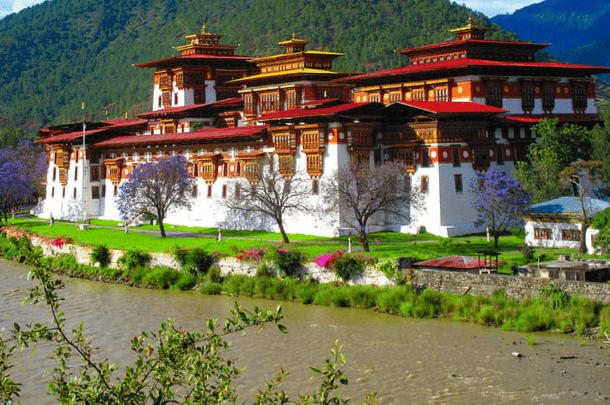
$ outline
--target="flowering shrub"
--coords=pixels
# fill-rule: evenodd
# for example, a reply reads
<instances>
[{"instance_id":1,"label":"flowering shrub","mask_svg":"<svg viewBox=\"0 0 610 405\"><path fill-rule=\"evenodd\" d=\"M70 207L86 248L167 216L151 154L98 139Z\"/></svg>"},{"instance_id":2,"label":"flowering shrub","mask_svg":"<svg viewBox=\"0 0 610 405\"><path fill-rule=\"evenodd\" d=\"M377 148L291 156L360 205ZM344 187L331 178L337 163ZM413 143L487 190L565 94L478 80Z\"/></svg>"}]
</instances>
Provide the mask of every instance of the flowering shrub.
<instances>
[{"instance_id":1,"label":"flowering shrub","mask_svg":"<svg viewBox=\"0 0 610 405\"><path fill-rule=\"evenodd\" d=\"M239 250L236 255L237 260L242 261L253 262L260 263L267 252L269 250L265 248L261 249L257 248L251 248L247 251Z\"/></svg>"},{"instance_id":2,"label":"flowering shrub","mask_svg":"<svg viewBox=\"0 0 610 405\"><path fill-rule=\"evenodd\" d=\"M298 275L300 273L303 261L306 259L306 255L299 251L295 250L288 250L283 248L279 248L270 254L270 258L272 261L275 268L284 275L289 277Z\"/></svg>"},{"instance_id":3,"label":"flowering shrub","mask_svg":"<svg viewBox=\"0 0 610 405\"><path fill-rule=\"evenodd\" d=\"M326 254L316 258L313 261L320 267L325 268L329 270L334 270L334 264L337 259L341 258L346 251L339 250L334 253L330 254Z\"/></svg>"},{"instance_id":4,"label":"flowering shrub","mask_svg":"<svg viewBox=\"0 0 610 405\"><path fill-rule=\"evenodd\" d=\"M340 278L345 282L346 282L363 272L367 264L370 262L371 258L365 257L358 255L345 255L346 251L337 251L332 254L325 254L313 260L319 266L331 270Z\"/></svg>"},{"instance_id":5,"label":"flowering shrub","mask_svg":"<svg viewBox=\"0 0 610 405\"><path fill-rule=\"evenodd\" d=\"M62 236L59 236L51 241L50 243L51 245L60 249L63 248L64 245L73 243L73 238L66 237Z\"/></svg>"}]
</instances>

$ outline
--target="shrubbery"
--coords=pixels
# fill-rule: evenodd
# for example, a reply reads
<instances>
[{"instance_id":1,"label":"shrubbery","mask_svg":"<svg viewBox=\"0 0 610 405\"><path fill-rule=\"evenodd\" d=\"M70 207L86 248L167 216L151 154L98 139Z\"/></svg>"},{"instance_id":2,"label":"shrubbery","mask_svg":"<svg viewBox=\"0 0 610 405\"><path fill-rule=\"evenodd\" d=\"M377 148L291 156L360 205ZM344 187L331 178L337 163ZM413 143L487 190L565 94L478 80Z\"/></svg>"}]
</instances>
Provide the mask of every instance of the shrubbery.
<instances>
[{"instance_id":1,"label":"shrubbery","mask_svg":"<svg viewBox=\"0 0 610 405\"><path fill-rule=\"evenodd\" d=\"M100 267L108 267L111 262L111 253L108 247L104 245L96 245L90 255L91 264L92 266L99 262Z\"/></svg>"},{"instance_id":2,"label":"shrubbery","mask_svg":"<svg viewBox=\"0 0 610 405\"><path fill-rule=\"evenodd\" d=\"M117 263L123 268L129 271L131 271L138 267L146 267L151 262L152 258L150 254L136 249L129 249L118 259Z\"/></svg>"},{"instance_id":3,"label":"shrubbery","mask_svg":"<svg viewBox=\"0 0 610 405\"><path fill-rule=\"evenodd\" d=\"M268 255L274 266L279 273L287 277L296 277L300 276L303 262L307 259L305 254L297 250L288 250L281 247L270 253Z\"/></svg>"},{"instance_id":4,"label":"shrubbery","mask_svg":"<svg viewBox=\"0 0 610 405\"><path fill-rule=\"evenodd\" d=\"M188 250L181 249L177 245L173 252L175 260L179 263L183 270L187 271L195 277L201 277L205 275L217 259L217 255L214 253L209 253L203 249L198 247Z\"/></svg>"}]
</instances>

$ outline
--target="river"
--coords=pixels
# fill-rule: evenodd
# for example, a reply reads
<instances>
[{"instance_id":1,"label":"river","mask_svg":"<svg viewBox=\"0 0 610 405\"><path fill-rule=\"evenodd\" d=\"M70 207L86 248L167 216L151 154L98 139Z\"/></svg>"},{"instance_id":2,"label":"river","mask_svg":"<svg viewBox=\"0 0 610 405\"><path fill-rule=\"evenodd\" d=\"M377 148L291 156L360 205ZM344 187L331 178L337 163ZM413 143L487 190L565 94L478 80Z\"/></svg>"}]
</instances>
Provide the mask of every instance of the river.
<instances>
[{"instance_id":1,"label":"river","mask_svg":"<svg viewBox=\"0 0 610 405\"><path fill-rule=\"evenodd\" d=\"M284 302L284 323L290 332L285 335L272 326L259 333L253 331L232 338L231 356L238 358L238 366L247 368L236 382L240 395L248 404L258 388L264 388L264 382L273 378L281 366L291 373L283 388L291 394L310 393L315 389L308 366L322 366L334 341L339 339L348 362L342 367L351 383L338 392L360 403L365 393L378 391L379 404L449 403L454 404L570 404L604 402L610 397L610 345L562 335L535 334L536 346L530 346L524 334L438 320L417 321L365 310L308 306ZM144 330L157 330L160 322L176 317L176 323L188 329L204 329L207 318L222 318L227 316L236 298L201 295L195 292L179 292L138 289L120 285L71 279L62 293L66 300L62 307L71 325L82 321L94 347L99 347L97 360L108 358L111 363L123 365L131 358L130 339ZM30 319L49 320L48 310L44 306L20 305L31 282L24 278L29 267L0 260L0 326L11 327L14 321L24 323ZM21 402L25 404L54 404L56 400L45 393L50 377L43 374L54 366L54 361L44 358L51 348L42 344L33 357L28 353L19 354L12 376L24 384ZM245 308L259 307L273 310L276 302L238 298ZM515 358L511 352L523 353L523 358ZM575 358L560 359L561 355Z\"/></svg>"}]
</instances>

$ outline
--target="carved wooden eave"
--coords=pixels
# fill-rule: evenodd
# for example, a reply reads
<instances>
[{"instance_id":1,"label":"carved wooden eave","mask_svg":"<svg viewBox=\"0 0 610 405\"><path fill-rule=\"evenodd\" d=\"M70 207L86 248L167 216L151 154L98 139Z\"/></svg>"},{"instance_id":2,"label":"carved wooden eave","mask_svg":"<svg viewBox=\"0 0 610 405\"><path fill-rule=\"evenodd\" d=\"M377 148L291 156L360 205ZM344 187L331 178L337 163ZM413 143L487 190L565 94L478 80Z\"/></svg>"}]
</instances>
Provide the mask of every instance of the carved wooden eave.
<instances>
[{"instance_id":1,"label":"carved wooden eave","mask_svg":"<svg viewBox=\"0 0 610 405\"><path fill-rule=\"evenodd\" d=\"M204 179L207 184L212 184L217 180L219 162L222 158L222 154L218 153L213 154L209 154L194 156L192 160L198 165L198 171L199 177Z\"/></svg>"},{"instance_id":2,"label":"carved wooden eave","mask_svg":"<svg viewBox=\"0 0 610 405\"><path fill-rule=\"evenodd\" d=\"M125 158L120 157L119 158L109 159L104 160L104 164L106 168L106 174L107 178L111 180L112 184L116 186L120 183L122 175L122 170Z\"/></svg>"}]
</instances>

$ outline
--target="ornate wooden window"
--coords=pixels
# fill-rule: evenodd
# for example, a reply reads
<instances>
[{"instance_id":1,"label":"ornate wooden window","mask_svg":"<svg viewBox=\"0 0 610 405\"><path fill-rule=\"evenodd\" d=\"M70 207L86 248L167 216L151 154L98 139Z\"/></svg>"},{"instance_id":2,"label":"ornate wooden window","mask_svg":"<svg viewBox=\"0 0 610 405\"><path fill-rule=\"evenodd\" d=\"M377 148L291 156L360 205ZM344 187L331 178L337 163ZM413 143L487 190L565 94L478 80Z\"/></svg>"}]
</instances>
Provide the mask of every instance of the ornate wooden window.
<instances>
[{"instance_id":1,"label":"ornate wooden window","mask_svg":"<svg viewBox=\"0 0 610 405\"><path fill-rule=\"evenodd\" d=\"M352 130L350 138L350 146L372 146L372 134L370 130Z\"/></svg>"},{"instance_id":2,"label":"ornate wooden window","mask_svg":"<svg viewBox=\"0 0 610 405\"><path fill-rule=\"evenodd\" d=\"M99 167L97 166L91 166L90 170L91 172L91 181L98 181L99 179Z\"/></svg>"},{"instance_id":3,"label":"ornate wooden window","mask_svg":"<svg viewBox=\"0 0 610 405\"><path fill-rule=\"evenodd\" d=\"M176 87L182 89L184 85L184 76L182 72L178 72L177 74L176 72L175 79Z\"/></svg>"},{"instance_id":4,"label":"ornate wooden window","mask_svg":"<svg viewBox=\"0 0 610 405\"><path fill-rule=\"evenodd\" d=\"M318 150L320 146L320 137L319 132L315 131L313 132L305 132L301 134L302 148L304 150Z\"/></svg>"},{"instance_id":5,"label":"ornate wooden window","mask_svg":"<svg viewBox=\"0 0 610 405\"><path fill-rule=\"evenodd\" d=\"M489 83L486 87L486 104L495 107L502 108L503 103L502 90L502 84L498 83Z\"/></svg>"},{"instance_id":6,"label":"ornate wooden window","mask_svg":"<svg viewBox=\"0 0 610 405\"><path fill-rule=\"evenodd\" d=\"M583 110L587 108L587 90L585 85L578 84L580 85L576 85L573 89L573 97L572 95L573 109L576 110Z\"/></svg>"},{"instance_id":7,"label":"ornate wooden window","mask_svg":"<svg viewBox=\"0 0 610 405\"><path fill-rule=\"evenodd\" d=\"M420 149L422 156L422 162L421 166L424 167L429 167L430 165L429 149L425 147L424 147Z\"/></svg>"},{"instance_id":8,"label":"ornate wooden window","mask_svg":"<svg viewBox=\"0 0 610 405\"><path fill-rule=\"evenodd\" d=\"M244 94L244 114L249 115L254 115L256 112L256 108L254 101L255 95L251 93L247 94Z\"/></svg>"},{"instance_id":9,"label":"ornate wooden window","mask_svg":"<svg viewBox=\"0 0 610 405\"><path fill-rule=\"evenodd\" d=\"M280 105L280 95L278 91L273 93L268 93L260 95L260 100L259 104L260 108L260 112L261 114L279 111L281 110Z\"/></svg>"},{"instance_id":10,"label":"ornate wooden window","mask_svg":"<svg viewBox=\"0 0 610 405\"><path fill-rule=\"evenodd\" d=\"M170 75L166 74L164 74L160 76L159 81L159 86L162 91L167 90L172 88L172 83Z\"/></svg>"},{"instance_id":11,"label":"ornate wooden window","mask_svg":"<svg viewBox=\"0 0 610 405\"><path fill-rule=\"evenodd\" d=\"M292 109L297 107L297 95L295 90L288 90L286 94L286 109Z\"/></svg>"},{"instance_id":12,"label":"ornate wooden window","mask_svg":"<svg viewBox=\"0 0 610 405\"><path fill-rule=\"evenodd\" d=\"M463 192L463 188L462 175L460 174L456 174L454 175L454 179L455 189L456 193L461 193Z\"/></svg>"},{"instance_id":13,"label":"ornate wooden window","mask_svg":"<svg viewBox=\"0 0 610 405\"><path fill-rule=\"evenodd\" d=\"M379 93L373 93L368 95L368 101L371 102L381 102L381 94Z\"/></svg>"},{"instance_id":14,"label":"ornate wooden window","mask_svg":"<svg viewBox=\"0 0 610 405\"><path fill-rule=\"evenodd\" d=\"M426 93L424 89L418 89L412 91L412 100L417 101L425 101L426 99Z\"/></svg>"},{"instance_id":15,"label":"ornate wooden window","mask_svg":"<svg viewBox=\"0 0 610 405\"><path fill-rule=\"evenodd\" d=\"M246 178L251 182L258 182L260 179L260 164L257 162L249 162L244 165L244 173Z\"/></svg>"},{"instance_id":16,"label":"ornate wooden window","mask_svg":"<svg viewBox=\"0 0 610 405\"><path fill-rule=\"evenodd\" d=\"M92 186L92 199L99 199L100 197L100 190L99 186Z\"/></svg>"},{"instance_id":17,"label":"ornate wooden window","mask_svg":"<svg viewBox=\"0 0 610 405\"><path fill-rule=\"evenodd\" d=\"M524 82L521 89L522 108L524 112L530 112L534 109L535 105L535 87L534 83Z\"/></svg>"},{"instance_id":18,"label":"ornate wooden window","mask_svg":"<svg viewBox=\"0 0 610 405\"><path fill-rule=\"evenodd\" d=\"M318 154L307 154L307 171L310 176L314 177L318 177L322 175L322 157Z\"/></svg>"},{"instance_id":19,"label":"ornate wooden window","mask_svg":"<svg viewBox=\"0 0 610 405\"><path fill-rule=\"evenodd\" d=\"M543 110L548 111L552 111L555 107L555 83L545 83L543 87L543 95L542 106Z\"/></svg>"},{"instance_id":20,"label":"ornate wooden window","mask_svg":"<svg viewBox=\"0 0 610 405\"><path fill-rule=\"evenodd\" d=\"M435 101L442 101L447 102L445 101L450 101L449 92L448 88L447 87L444 87L440 88L436 88L434 91L434 95Z\"/></svg>"},{"instance_id":21,"label":"ornate wooden window","mask_svg":"<svg viewBox=\"0 0 610 405\"><path fill-rule=\"evenodd\" d=\"M426 193L428 192L429 188L429 177L427 176L421 176L421 192Z\"/></svg>"},{"instance_id":22,"label":"ornate wooden window","mask_svg":"<svg viewBox=\"0 0 610 405\"><path fill-rule=\"evenodd\" d=\"M273 139L276 152L287 153L292 153L296 151L296 135L288 132L284 133L274 134Z\"/></svg>"},{"instance_id":23,"label":"ornate wooden window","mask_svg":"<svg viewBox=\"0 0 610 405\"><path fill-rule=\"evenodd\" d=\"M496 148L496 161L497 165L504 165L504 151L502 146L501 145L497 145Z\"/></svg>"},{"instance_id":24,"label":"ornate wooden window","mask_svg":"<svg viewBox=\"0 0 610 405\"><path fill-rule=\"evenodd\" d=\"M195 88L194 91L194 104L202 104L206 102L206 89L204 88Z\"/></svg>"},{"instance_id":25,"label":"ornate wooden window","mask_svg":"<svg viewBox=\"0 0 610 405\"><path fill-rule=\"evenodd\" d=\"M460 151L459 147L455 146L457 147L452 147L452 157L453 167L460 167L461 165Z\"/></svg>"},{"instance_id":26,"label":"ornate wooden window","mask_svg":"<svg viewBox=\"0 0 610 405\"><path fill-rule=\"evenodd\" d=\"M293 155L280 155L278 156L279 164L279 171L282 176L292 177L294 174L294 159Z\"/></svg>"},{"instance_id":27,"label":"ornate wooden window","mask_svg":"<svg viewBox=\"0 0 610 405\"><path fill-rule=\"evenodd\" d=\"M473 170L484 171L488 169L490 164L489 148L485 146L481 146L483 147L478 147L474 148L473 153Z\"/></svg>"},{"instance_id":28,"label":"ornate wooden window","mask_svg":"<svg viewBox=\"0 0 610 405\"><path fill-rule=\"evenodd\" d=\"M552 238L552 229L548 228L534 228L534 238L537 239L544 239L548 240Z\"/></svg>"},{"instance_id":29,"label":"ornate wooden window","mask_svg":"<svg viewBox=\"0 0 610 405\"><path fill-rule=\"evenodd\" d=\"M402 101L403 98L402 91L396 91L390 93L390 102L397 102Z\"/></svg>"},{"instance_id":30,"label":"ornate wooden window","mask_svg":"<svg viewBox=\"0 0 610 405\"><path fill-rule=\"evenodd\" d=\"M580 241L581 239L581 231L577 229L563 229L562 232L562 240L573 241Z\"/></svg>"},{"instance_id":31,"label":"ornate wooden window","mask_svg":"<svg viewBox=\"0 0 610 405\"><path fill-rule=\"evenodd\" d=\"M169 91L163 91L162 96L163 106L164 108L168 108L171 107L171 92Z\"/></svg>"}]
</instances>

